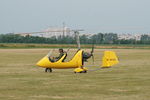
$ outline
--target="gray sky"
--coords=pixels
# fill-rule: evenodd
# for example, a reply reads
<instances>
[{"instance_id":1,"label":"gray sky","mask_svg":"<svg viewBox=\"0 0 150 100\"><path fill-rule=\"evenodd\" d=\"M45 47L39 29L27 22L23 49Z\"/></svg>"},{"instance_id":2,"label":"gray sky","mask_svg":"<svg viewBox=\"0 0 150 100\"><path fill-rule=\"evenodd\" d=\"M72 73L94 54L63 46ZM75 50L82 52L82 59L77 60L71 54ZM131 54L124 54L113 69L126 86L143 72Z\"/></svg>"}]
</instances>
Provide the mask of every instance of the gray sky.
<instances>
[{"instance_id":1,"label":"gray sky","mask_svg":"<svg viewBox=\"0 0 150 100\"><path fill-rule=\"evenodd\" d=\"M0 0L0 33L19 32L26 32L41 31L49 27L50 26L56 26L61 27L63 22L65 22L67 26L72 28L73 29L78 29L78 28L86 30L86 32L95 32L93 33L102 32L106 32L127 33L150 33L150 0Z\"/></svg>"}]
</instances>

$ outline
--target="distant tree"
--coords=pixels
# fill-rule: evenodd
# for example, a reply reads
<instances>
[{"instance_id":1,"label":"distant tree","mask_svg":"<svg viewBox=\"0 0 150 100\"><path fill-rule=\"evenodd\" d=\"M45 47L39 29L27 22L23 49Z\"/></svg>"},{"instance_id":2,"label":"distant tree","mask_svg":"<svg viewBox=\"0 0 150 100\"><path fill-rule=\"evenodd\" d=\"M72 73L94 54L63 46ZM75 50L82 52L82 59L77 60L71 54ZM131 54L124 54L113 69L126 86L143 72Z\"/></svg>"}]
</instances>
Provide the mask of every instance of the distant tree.
<instances>
[{"instance_id":1,"label":"distant tree","mask_svg":"<svg viewBox=\"0 0 150 100\"><path fill-rule=\"evenodd\" d=\"M118 38L117 34L113 33L106 33L105 35L104 33L103 39L103 43L106 44L114 44L118 39Z\"/></svg>"},{"instance_id":2,"label":"distant tree","mask_svg":"<svg viewBox=\"0 0 150 100\"><path fill-rule=\"evenodd\" d=\"M84 35L80 36L80 42L83 44L88 44L89 43L89 39L87 35Z\"/></svg>"},{"instance_id":3,"label":"distant tree","mask_svg":"<svg viewBox=\"0 0 150 100\"><path fill-rule=\"evenodd\" d=\"M148 35L142 35L140 41L141 39L141 43L146 44L150 44L150 36Z\"/></svg>"},{"instance_id":4,"label":"distant tree","mask_svg":"<svg viewBox=\"0 0 150 100\"><path fill-rule=\"evenodd\" d=\"M104 39L102 38L104 38L104 34L100 33L92 35L91 39L93 43L94 42L96 44L102 44Z\"/></svg>"},{"instance_id":5,"label":"distant tree","mask_svg":"<svg viewBox=\"0 0 150 100\"><path fill-rule=\"evenodd\" d=\"M28 35L26 36L22 36L15 34L0 34L0 43L38 43L55 44L76 44L76 40L75 37L67 36L57 36L59 37L54 36L47 38L43 37L33 36ZM118 35L115 33L97 33L99 34L94 34L91 36L86 35L82 35L80 36L80 40L81 44L93 44L91 43L100 44L150 44L150 36L148 35L142 35L140 40L130 39L126 40L128 39L118 39Z\"/></svg>"}]
</instances>

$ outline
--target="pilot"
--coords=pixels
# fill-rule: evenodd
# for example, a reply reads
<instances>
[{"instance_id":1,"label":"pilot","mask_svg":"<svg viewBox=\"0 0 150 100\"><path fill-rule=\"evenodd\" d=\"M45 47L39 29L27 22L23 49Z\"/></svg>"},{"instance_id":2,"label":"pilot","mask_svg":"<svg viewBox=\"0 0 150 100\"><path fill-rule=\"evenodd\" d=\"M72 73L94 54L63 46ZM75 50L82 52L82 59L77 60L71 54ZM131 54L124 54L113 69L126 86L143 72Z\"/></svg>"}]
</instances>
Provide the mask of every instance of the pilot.
<instances>
[{"instance_id":1,"label":"pilot","mask_svg":"<svg viewBox=\"0 0 150 100\"><path fill-rule=\"evenodd\" d=\"M59 60L60 58L61 60L61 58L65 53L63 49L61 47L59 50L59 56L57 57L53 57L53 58L52 60L49 56L49 60L52 62L55 62ZM64 58L63 61L65 60Z\"/></svg>"}]
</instances>

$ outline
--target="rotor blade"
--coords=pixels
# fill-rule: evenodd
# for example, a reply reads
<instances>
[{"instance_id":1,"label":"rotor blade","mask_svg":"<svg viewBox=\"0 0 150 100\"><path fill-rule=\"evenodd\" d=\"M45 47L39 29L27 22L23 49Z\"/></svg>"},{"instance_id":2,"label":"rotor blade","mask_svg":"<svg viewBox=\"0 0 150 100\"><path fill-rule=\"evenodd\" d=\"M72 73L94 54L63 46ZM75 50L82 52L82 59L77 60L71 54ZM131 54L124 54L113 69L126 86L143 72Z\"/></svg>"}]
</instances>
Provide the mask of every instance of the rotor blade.
<instances>
[{"instance_id":1,"label":"rotor blade","mask_svg":"<svg viewBox=\"0 0 150 100\"><path fill-rule=\"evenodd\" d=\"M63 30L58 30L60 31L45 31L35 32L31 32L19 33L14 33L17 34L35 34L42 33L55 32L63 32ZM65 32L69 32L71 31L67 31Z\"/></svg>"},{"instance_id":2,"label":"rotor blade","mask_svg":"<svg viewBox=\"0 0 150 100\"><path fill-rule=\"evenodd\" d=\"M33 32L26 32L14 33L15 34L34 34L43 33L56 32L65 32L63 31L67 32L71 32L80 31L85 31L81 29L77 29L75 30L57 30L45 31Z\"/></svg>"}]
</instances>

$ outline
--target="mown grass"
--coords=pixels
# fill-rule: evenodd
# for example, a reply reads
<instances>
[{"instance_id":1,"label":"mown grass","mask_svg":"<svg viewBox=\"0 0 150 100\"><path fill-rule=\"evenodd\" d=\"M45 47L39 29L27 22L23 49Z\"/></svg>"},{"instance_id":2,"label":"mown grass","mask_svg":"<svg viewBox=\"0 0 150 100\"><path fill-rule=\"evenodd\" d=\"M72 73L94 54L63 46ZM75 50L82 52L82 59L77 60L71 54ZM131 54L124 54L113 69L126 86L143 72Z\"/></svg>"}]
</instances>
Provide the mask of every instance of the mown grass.
<instances>
[{"instance_id":1,"label":"mown grass","mask_svg":"<svg viewBox=\"0 0 150 100\"><path fill-rule=\"evenodd\" d=\"M35 66L36 62L48 53L50 49L0 49L0 100L136 100L149 100L150 96L150 85L149 87L150 81L150 50L146 49L108 49L111 50L116 51L120 59L120 63L114 67L108 69L104 69L95 71L91 71L85 74L74 74L72 69L54 69L53 73L45 73L43 68ZM96 49L94 54L95 56L95 64L100 66L102 54L105 49ZM73 56L76 50L72 49L68 51L68 56ZM89 65L93 64L91 58L87 64L85 65ZM89 67L90 71L96 68L98 67ZM55 57L57 50L52 51ZM85 49L85 51L90 51L89 49Z\"/></svg>"}]
</instances>

